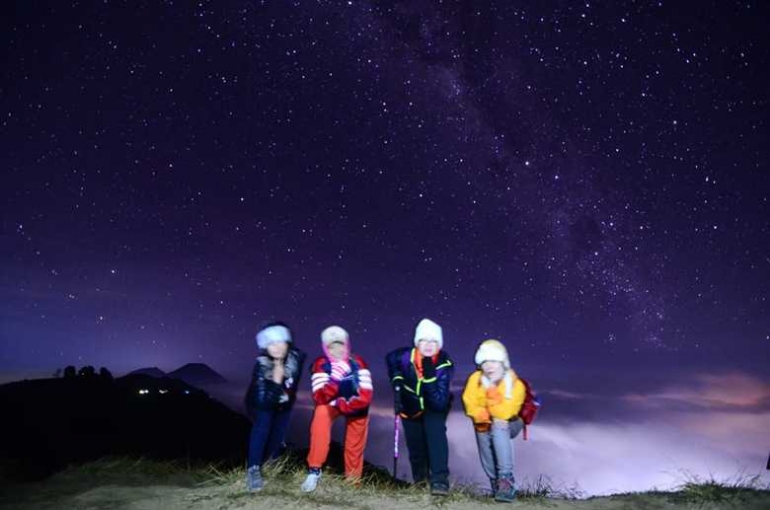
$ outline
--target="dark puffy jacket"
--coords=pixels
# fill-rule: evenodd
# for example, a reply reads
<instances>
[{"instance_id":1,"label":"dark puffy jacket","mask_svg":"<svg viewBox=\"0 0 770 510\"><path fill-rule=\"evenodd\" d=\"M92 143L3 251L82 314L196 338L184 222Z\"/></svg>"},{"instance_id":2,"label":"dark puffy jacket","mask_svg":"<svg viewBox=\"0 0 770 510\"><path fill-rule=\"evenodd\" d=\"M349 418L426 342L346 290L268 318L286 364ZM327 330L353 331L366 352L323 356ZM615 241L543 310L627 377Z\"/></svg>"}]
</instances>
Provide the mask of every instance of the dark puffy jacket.
<instances>
[{"instance_id":1,"label":"dark puffy jacket","mask_svg":"<svg viewBox=\"0 0 770 510\"><path fill-rule=\"evenodd\" d=\"M398 389L400 395L401 415L405 418L415 418L422 414L426 409L441 412L447 412L451 406L452 396L450 389L450 385L454 370L454 366L447 353L440 350L436 364L436 377L431 379L423 379L419 377L414 362L414 358L418 353L416 348L399 348L389 353L386 357L389 377L394 390Z\"/></svg>"},{"instance_id":2,"label":"dark puffy jacket","mask_svg":"<svg viewBox=\"0 0 770 510\"><path fill-rule=\"evenodd\" d=\"M305 353L294 347L290 347L284 364L285 371L283 384L277 384L272 379L272 375L274 363L273 359L268 356L266 352L262 352L257 358L253 369L251 382L247 391L245 402L248 415L253 418L258 410L276 410L290 408L295 400L301 372L306 357Z\"/></svg>"}]
</instances>

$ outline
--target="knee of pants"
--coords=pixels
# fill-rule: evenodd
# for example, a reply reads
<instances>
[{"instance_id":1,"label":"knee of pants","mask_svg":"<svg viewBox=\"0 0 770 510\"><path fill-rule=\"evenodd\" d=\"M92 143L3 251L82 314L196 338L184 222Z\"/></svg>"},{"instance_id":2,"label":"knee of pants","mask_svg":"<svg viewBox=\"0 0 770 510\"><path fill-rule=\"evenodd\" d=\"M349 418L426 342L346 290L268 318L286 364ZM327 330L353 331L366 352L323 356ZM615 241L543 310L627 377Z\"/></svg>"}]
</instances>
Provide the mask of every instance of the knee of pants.
<instances>
[{"instance_id":1,"label":"knee of pants","mask_svg":"<svg viewBox=\"0 0 770 510\"><path fill-rule=\"evenodd\" d=\"M314 412L310 427L310 437L311 445L318 444L319 439L320 441L325 442L331 439L331 430L335 419L339 414L338 412L329 406L318 406Z\"/></svg>"},{"instance_id":2,"label":"knee of pants","mask_svg":"<svg viewBox=\"0 0 770 510\"><path fill-rule=\"evenodd\" d=\"M264 412L260 411L257 414L252 426L252 430L261 431L266 431L271 428L272 420L272 413Z\"/></svg>"}]
</instances>

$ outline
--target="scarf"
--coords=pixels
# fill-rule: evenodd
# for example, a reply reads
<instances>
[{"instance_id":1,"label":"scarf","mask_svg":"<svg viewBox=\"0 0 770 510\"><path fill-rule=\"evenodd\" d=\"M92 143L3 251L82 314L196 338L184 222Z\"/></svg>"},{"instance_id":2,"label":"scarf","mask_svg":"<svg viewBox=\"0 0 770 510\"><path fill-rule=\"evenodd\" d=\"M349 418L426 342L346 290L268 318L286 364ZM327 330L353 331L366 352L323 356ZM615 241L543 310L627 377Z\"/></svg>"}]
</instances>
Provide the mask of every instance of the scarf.
<instances>
[{"instance_id":1,"label":"scarf","mask_svg":"<svg viewBox=\"0 0 770 510\"><path fill-rule=\"evenodd\" d=\"M516 376L513 370L508 369L506 372L502 380L504 381L505 385L505 399L508 400L512 399L512 392L513 386ZM482 386L486 389L498 385L495 384L488 378L482 373L481 378L481 382Z\"/></svg>"}]
</instances>

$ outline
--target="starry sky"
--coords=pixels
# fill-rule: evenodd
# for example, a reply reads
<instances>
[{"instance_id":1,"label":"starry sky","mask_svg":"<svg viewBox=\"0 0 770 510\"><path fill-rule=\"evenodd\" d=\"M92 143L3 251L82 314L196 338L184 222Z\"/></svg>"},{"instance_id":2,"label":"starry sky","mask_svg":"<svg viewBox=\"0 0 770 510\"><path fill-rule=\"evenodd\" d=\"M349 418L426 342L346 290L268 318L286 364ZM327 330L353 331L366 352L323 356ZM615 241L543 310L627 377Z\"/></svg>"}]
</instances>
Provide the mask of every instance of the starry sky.
<instances>
[{"instance_id":1,"label":"starry sky","mask_svg":"<svg viewBox=\"0 0 770 510\"><path fill-rule=\"evenodd\" d=\"M264 321L281 318L293 328L298 346L315 355L321 329L335 323L349 330L354 347L382 372L385 352L410 343L417 320L428 316L443 326L446 350L457 360L460 383L471 370L475 345L492 336L508 344L513 365L557 401L570 402L591 390L595 394L631 396L678 387L687 400L719 385L709 378L723 373L747 384L753 414L770 412L770 193L766 22L769 8L763 2L375 1L104 2L4 2L0 9L0 172L0 368L6 378L72 364L106 365L118 373L153 364L169 371L188 361L203 361L232 379L247 373L255 352L253 335ZM562 405L553 415L572 419L580 406Z\"/></svg>"}]
</instances>

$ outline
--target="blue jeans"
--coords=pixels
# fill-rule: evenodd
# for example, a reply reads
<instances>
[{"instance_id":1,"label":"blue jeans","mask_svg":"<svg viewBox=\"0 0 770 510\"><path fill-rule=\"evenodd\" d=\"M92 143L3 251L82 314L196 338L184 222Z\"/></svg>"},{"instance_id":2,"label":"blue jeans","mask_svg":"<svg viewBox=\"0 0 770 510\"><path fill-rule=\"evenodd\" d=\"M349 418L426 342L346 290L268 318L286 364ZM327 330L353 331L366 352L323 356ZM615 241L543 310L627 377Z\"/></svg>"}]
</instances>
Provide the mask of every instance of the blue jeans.
<instances>
[{"instance_id":1,"label":"blue jeans","mask_svg":"<svg viewBox=\"0 0 770 510\"><path fill-rule=\"evenodd\" d=\"M503 478L513 478L514 456L511 440L521 429L522 423L519 419L511 421L493 421L489 432L476 432L476 437L479 454L483 470L490 480L494 481Z\"/></svg>"},{"instance_id":2,"label":"blue jeans","mask_svg":"<svg viewBox=\"0 0 770 510\"><path fill-rule=\"evenodd\" d=\"M258 410L251 430L248 461L248 466L260 466L266 461L275 457L284 440L285 434L287 430L291 413L291 409L286 409L282 410Z\"/></svg>"}]
</instances>

